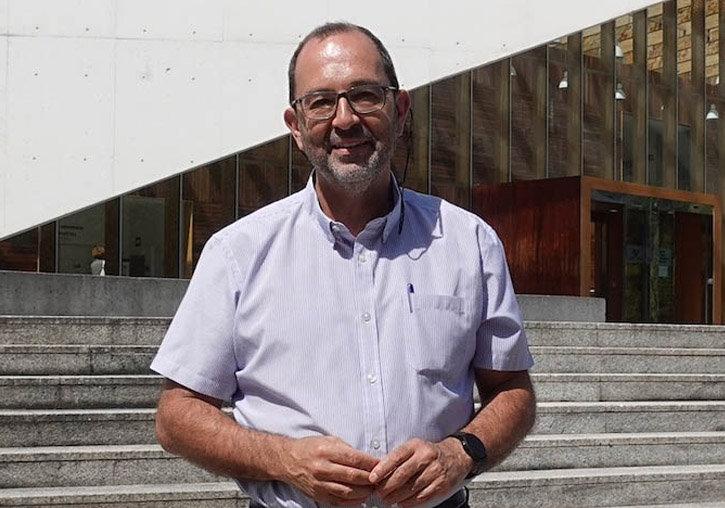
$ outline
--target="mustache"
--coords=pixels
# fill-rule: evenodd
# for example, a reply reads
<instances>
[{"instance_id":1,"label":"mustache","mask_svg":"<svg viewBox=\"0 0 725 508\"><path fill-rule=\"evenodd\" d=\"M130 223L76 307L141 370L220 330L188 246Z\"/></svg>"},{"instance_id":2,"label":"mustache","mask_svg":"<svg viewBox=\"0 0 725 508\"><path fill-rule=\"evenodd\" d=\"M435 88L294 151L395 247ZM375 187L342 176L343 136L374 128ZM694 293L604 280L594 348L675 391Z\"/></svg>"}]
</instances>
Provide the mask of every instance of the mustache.
<instances>
[{"instance_id":1,"label":"mustache","mask_svg":"<svg viewBox=\"0 0 725 508\"><path fill-rule=\"evenodd\" d=\"M352 128L343 131L339 130L332 130L328 139L328 145L334 145L339 144L349 140L374 142L375 139L371 132L364 126L360 125L357 125Z\"/></svg>"}]
</instances>

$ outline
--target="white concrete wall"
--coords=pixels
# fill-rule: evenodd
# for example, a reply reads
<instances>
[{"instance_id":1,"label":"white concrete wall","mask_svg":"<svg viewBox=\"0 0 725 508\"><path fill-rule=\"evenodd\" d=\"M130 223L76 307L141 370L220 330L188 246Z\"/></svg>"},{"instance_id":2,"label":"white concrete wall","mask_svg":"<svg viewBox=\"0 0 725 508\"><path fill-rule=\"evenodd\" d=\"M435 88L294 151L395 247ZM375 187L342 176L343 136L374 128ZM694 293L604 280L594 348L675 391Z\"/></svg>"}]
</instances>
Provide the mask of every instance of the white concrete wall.
<instances>
[{"instance_id":1,"label":"white concrete wall","mask_svg":"<svg viewBox=\"0 0 725 508\"><path fill-rule=\"evenodd\" d=\"M0 239L7 236L283 134L285 130L281 115L287 99L286 66L295 45L311 28L327 20L348 20L370 27L389 46L403 86L411 88L503 57L655 3L651 0L514 0L500 1L368 0L364 3L327 0L277 0L0 0Z\"/></svg>"}]
</instances>

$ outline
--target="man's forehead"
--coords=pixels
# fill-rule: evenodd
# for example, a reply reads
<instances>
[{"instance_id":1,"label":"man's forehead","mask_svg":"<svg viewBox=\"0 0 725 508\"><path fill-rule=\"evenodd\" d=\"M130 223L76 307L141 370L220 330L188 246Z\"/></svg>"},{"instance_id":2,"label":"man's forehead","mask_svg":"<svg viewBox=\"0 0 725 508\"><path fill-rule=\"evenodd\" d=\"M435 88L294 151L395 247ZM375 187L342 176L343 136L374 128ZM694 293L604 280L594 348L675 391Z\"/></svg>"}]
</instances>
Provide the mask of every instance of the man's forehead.
<instances>
[{"instance_id":1,"label":"man's forehead","mask_svg":"<svg viewBox=\"0 0 725 508\"><path fill-rule=\"evenodd\" d=\"M354 30L329 35L323 38L314 38L305 45L298 56L295 78L298 86L304 86L303 81L323 79L326 72L335 73L373 72L380 77L385 76L381 58L376 46L366 35Z\"/></svg>"}]
</instances>

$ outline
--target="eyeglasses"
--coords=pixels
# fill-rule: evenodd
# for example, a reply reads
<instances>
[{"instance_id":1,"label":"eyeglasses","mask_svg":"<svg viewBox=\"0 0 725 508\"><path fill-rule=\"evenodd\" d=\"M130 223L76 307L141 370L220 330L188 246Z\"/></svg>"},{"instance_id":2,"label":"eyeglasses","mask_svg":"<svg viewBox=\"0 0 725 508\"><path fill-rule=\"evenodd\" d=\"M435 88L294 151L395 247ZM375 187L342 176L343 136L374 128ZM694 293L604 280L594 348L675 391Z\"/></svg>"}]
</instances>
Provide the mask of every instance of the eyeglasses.
<instances>
[{"instance_id":1,"label":"eyeglasses","mask_svg":"<svg viewBox=\"0 0 725 508\"><path fill-rule=\"evenodd\" d=\"M359 115L366 115L381 110L385 105L388 91L397 92L398 88L380 85L370 84L351 87L343 92L325 91L313 92L296 99L289 104L293 107L299 104L304 115L311 120L328 120L335 115L339 99L344 96L355 113Z\"/></svg>"}]
</instances>

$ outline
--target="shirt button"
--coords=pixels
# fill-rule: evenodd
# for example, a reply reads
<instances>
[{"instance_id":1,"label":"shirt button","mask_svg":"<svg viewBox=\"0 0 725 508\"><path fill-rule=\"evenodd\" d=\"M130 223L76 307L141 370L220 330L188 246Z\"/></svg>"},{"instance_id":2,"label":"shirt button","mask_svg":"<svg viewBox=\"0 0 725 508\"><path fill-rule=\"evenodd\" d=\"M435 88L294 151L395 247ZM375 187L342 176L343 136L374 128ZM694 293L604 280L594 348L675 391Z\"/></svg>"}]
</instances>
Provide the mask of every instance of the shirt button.
<instances>
[{"instance_id":1,"label":"shirt button","mask_svg":"<svg viewBox=\"0 0 725 508\"><path fill-rule=\"evenodd\" d=\"M365 322L369 322L371 319L371 317L370 313L366 312L364 314L363 312L362 318Z\"/></svg>"},{"instance_id":2,"label":"shirt button","mask_svg":"<svg viewBox=\"0 0 725 508\"><path fill-rule=\"evenodd\" d=\"M375 374L369 374L367 377L368 381L372 384L374 384L377 380L377 378Z\"/></svg>"},{"instance_id":3,"label":"shirt button","mask_svg":"<svg viewBox=\"0 0 725 508\"><path fill-rule=\"evenodd\" d=\"M371 443L372 447L377 450L378 449L380 448L381 444L378 440L373 440Z\"/></svg>"},{"instance_id":4,"label":"shirt button","mask_svg":"<svg viewBox=\"0 0 725 508\"><path fill-rule=\"evenodd\" d=\"M366 261L366 257L364 253L360 253L358 257L358 259L360 263L365 263Z\"/></svg>"}]
</instances>

